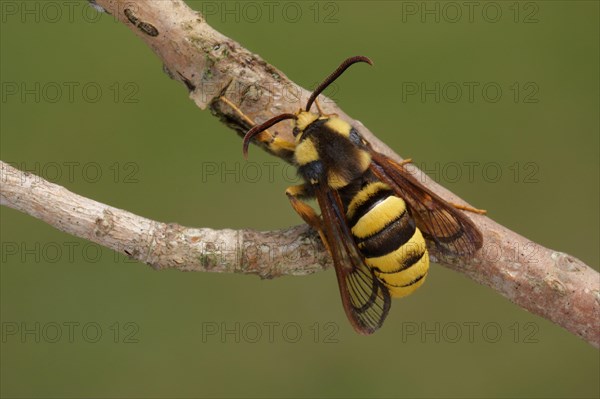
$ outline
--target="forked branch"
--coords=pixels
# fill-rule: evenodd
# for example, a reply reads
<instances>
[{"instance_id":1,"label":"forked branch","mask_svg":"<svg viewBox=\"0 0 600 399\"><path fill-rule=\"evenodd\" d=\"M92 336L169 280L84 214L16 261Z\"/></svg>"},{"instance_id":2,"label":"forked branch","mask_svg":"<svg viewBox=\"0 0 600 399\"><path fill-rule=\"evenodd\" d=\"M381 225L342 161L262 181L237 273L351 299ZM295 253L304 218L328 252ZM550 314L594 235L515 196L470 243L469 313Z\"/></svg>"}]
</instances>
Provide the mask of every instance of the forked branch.
<instances>
[{"instance_id":1,"label":"forked branch","mask_svg":"<svg viewBox=\"0 0 600 399\"><path fill-rule=\"evenodd\" d=\"M330 267L330 260L317 235L304 226L269 232L197 229L152 221L74 194L61 187L2 163L0 200L2 204L36 217L61 230L100 244L159 269L174 268L182 270L251 273L267 278L285 275L308 274ZM244 134L250 126L247 118L242 117L236 108L253 120L260 123L278 114L296 112L311 94L288 79L283 73L237 43L211 28L199 13L194 12L181 0L144 1L96 0L97 4L131 29L158 55L169 75L187 86L190 96L201 109L210 108L212 113L240 134ZM468 261L440 255L433 250L431 256L438 263L467 275L479 283L490 287L523 308L550 320L579 336L596 347L600 347L600 277L597 272L572 256L543 247L498 224L484 216L469 214L484 236L484 247ZM325 112L336 113L351 122L372 144L375 149L397 160L399 156L382 143L359 122L349 117L332 102L324 104ZM416 170L423 184L452 203L466 203ZM277 126L278 138L293 143L290 126L283 123Z\"/></svg>"}]
</instances>

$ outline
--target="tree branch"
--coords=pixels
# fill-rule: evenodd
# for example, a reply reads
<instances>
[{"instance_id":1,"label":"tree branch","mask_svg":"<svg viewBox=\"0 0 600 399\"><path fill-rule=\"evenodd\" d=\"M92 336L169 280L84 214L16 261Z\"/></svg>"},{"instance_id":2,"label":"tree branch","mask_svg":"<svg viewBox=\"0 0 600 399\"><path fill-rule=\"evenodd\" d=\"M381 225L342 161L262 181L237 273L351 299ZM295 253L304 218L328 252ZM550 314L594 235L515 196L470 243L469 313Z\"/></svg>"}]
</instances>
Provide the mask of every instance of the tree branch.
<instances>
[{"instance_id":1,"label":"tree branch","mask_svg":"<svg viewBox=\"0 0 600 399\"><path fill-rule=\"evenodd\" d=\"M40 219L63 231L98 243L159 269L174 268L182 270L251 273L267 278L285 275L300 275L312 273L329 267L331 262L316 234L304 226L269 232L197 229L155 222L74 194L59 186L1 163L2 188L0 192L0 203ZM165 71L188 88L190 96L201 109L209 107L212 113L242 135L250 126L229 103L229 101L258 123L280 113L295 112L311 94L288 79L282 72L207 25L203 17L178 0L150 1L96 0L96 3L126 25L151 47L163 62ZM433 261L465 274L479 283L490 287L521 307L550 320L579 336L596 347L600 347L600 277L597 272L572 256L546 248L529 240L483 216L468 214L483 234L485 246L469 260L442 255L432 248L431 257ZM349 117L332 102L323 103L326 112L336 113L352 123L372 144L375 149L397 160L401 159L359 122ZM466 203L415 168L421 182L447 200L456 203ZM293 137L289 125L279 124L277 136L292 143Z\"/></svg>"},{"instance_id":2,"label":"tree branch","mask_svg":"<svg viewBox=\"0 0 600 399\"><path fill-rule=\"evenodd\" d=\"M130 258L147 264L158 270L170 268L189 271L256 274L263 278L271 278L283 275L305 275L319 271L331 265L317 234L305 225L296 226L288 229L268 232L259 232L252 230L216 230L205 228L187 228L177 224L156 222L75 194L60 186L49 182L31 173L20 171L0 160L0 204L20 211L43 221L64 232L83 238L119 252Z\"/></svg>"}]
</instances>

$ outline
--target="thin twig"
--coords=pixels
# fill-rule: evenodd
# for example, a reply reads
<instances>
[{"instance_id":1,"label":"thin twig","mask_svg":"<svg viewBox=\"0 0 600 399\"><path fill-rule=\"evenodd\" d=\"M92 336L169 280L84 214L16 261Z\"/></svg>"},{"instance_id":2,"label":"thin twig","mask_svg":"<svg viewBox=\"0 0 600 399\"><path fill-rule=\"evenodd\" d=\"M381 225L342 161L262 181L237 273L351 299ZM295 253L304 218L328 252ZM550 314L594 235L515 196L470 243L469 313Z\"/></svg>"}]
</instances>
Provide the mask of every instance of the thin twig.
<instances>
[{"instance_id":1,"label":"thin twig","mask_svg":"<svg viewBox=\"0 0 600 399\"><path fill-rule=\"evenodd\" d=\"M254 273L266 278L289 274L295 275L312 273L330 266L330 260L315 234L304 226L271 232L195 229L155 222L74 194L62 188L2 163L1 203L43 220L59 229L103 245L158 268L176 268L182 270ZM252 120L260 123L278 114L297 111L311 94L291 81L281 72L235 42L211 28L200 15L178 0L149 1L97 0L97 4L129 27L152 48L164 64L164 69L171 77L184 83L190 92L190 96L202 110L208 107L217 117L242 135L249 127L248 122L234 108L219 98L225 97ZM481 215L468 214L484 235L484 247L469 260L443 256L432 249L431 260L467 275L479 283L490 287L521 307L550 320L579 336L596 347L600 347L600 274L572 256L546 248L529 240ZM375 149L397 160L402 159L382 143L364 126L348 116L329 100L323 107L327 113L335 113L349 121L370 141ZM414 168L421 182L448 201L461 204L465 202ZM293 143L291 130L287 124L279 124L275 132L278 138Z\"/></svg>"}]
</instances>

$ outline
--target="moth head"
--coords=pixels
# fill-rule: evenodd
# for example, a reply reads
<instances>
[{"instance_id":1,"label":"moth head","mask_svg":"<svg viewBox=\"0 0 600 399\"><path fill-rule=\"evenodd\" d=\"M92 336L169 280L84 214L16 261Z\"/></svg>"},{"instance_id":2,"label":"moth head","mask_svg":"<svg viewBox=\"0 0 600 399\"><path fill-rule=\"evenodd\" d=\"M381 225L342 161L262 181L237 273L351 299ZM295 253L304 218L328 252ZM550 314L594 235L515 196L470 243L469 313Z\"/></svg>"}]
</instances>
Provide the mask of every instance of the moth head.
<instances>
[{"instance_id":1,"label":"moth head","mask_svg":"<svg viewBox=\"0 0 600 399\"><path fill-rule=\"evenodd\" d=\"M364 62L373 65L372 61L368 58L364 56L355 56L347 59L316 88L307 101L305 109L301 109L295 113L287 113L279 115L251 128L244 137L243 142L243 155L247 158L249 144L252 138L261 132L284 120L291 119L295 119L294 134L297 142L301 134L309 125L322 116L320 114L310 112L310 108L318 96L332 83L348 68L352 65L359 62Z\"/></svg>"}]
</instances>

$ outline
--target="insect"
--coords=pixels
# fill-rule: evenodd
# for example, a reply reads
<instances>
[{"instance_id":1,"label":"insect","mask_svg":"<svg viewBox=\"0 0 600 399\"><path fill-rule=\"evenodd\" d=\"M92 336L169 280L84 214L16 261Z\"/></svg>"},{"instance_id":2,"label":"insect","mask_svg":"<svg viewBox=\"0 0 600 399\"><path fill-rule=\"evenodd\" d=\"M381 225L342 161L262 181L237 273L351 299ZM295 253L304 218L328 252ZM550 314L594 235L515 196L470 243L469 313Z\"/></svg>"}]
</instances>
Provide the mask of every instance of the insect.
<instances>
[{"instance_id":1,"label":"insect","mask_svg":"<svg viewBox=\"0 0 600 399\"><path fill-rule=\"evenodd\" d=\"M404 164L411 161L397 162L373 149L354 127L335 115L325 115L316 101L319 94L349 67L359 61L373 65L369 57L358 56L347 59L314 90L305 107L297 112L281 114L251 128L243 139L243 151L246 158L250 141L261 132L284 120L293 119L293 132L295 140L294 161L305 183L287 188L286 193L294 209L306 223L316 229L332 257L345 313L356 331L367 336L381 327L389 311L392 297L402 297L410 294L424 283L429 269L429 257L426 241L444 253L466 256L473 255L482 245L482 235L472 221L456 208L484 213L476 209L450 204L424 186L405 169ZM315 197L322 214L317 215L314 209L303 200ZM316 102L318 113L310 112L311 106Z\"/></svg>"}]
</instances>

